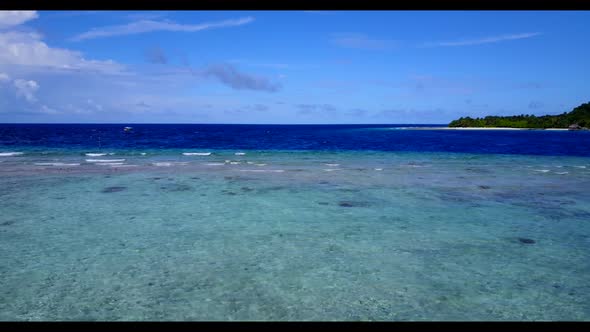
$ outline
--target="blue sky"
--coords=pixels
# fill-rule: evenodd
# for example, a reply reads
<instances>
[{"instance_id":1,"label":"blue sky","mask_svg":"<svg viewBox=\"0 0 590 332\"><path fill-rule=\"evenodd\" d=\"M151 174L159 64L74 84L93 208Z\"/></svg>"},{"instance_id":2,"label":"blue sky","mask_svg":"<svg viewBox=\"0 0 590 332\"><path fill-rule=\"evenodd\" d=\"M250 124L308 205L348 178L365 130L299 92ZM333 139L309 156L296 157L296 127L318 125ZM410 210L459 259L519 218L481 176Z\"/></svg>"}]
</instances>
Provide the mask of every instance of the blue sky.
<instances>
[{"instance_id":1,"label":"blue sky","mask_svg":"<svg viewBox=\"0 0 590 332\"><path fill-rule=\"evenodd\" d=\"M577 11L157 11L0 11L0 122L230 123L446 123L461 116L525 114L559 114L590 100L588 80L590 76L589 12Z\"/></svg>"}]
</instances>

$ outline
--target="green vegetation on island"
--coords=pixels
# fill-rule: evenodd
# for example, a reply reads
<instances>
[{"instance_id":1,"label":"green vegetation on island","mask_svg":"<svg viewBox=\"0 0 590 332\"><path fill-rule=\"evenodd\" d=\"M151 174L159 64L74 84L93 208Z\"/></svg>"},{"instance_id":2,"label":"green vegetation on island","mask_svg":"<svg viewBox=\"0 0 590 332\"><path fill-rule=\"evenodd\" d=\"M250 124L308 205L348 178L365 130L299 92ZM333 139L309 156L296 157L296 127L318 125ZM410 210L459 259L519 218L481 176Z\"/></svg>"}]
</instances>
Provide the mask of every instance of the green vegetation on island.
<instances>
[{"instance_id":1,"label":"green vegetation on island","mask_svg":"<svg viewBox=\"0 0 590 332\"><path fill-rule=\"evenodd\" d=\"M448 127L498 127L521 128L568 128L573 130L578 129L587 129L590 125L590 101L575 108L569 113L565 112L559 115L548 115L540 116L528 115L506 116L488 116L481 118L461 117L460 119L452 121Z\"/></svg>"}]
</instances>

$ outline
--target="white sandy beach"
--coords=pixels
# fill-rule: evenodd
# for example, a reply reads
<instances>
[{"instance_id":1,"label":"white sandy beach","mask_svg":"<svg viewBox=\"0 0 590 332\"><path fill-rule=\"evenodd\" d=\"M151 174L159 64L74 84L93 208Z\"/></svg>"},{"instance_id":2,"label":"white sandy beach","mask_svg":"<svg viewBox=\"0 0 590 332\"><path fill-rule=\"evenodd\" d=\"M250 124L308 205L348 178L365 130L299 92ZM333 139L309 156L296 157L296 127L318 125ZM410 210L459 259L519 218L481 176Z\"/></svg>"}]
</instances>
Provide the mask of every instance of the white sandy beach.
<instances>
[{"instance_id":1,"label":"white sandy beach","mask_svg":"<svg viewBox=\"0 0 590 332\"><path fill-rule=\"evenodd\" d=\"M390 129L400 129L423 130L544 130L563 131L567 131L567 128L549 128L545 129L539 128L522 128L500 127L398 127Z\"/></svg>"}]
</instances>

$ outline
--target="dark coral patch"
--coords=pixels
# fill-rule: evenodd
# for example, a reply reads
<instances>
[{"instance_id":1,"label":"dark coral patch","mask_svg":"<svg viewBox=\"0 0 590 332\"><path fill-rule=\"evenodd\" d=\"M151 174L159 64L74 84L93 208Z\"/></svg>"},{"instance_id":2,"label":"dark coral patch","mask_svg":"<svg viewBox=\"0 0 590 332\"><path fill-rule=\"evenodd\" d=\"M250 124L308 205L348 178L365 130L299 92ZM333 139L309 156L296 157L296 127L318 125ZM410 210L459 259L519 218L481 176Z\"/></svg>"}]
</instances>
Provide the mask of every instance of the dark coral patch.
<instances>
[{"instance_id":1,"label":"dark coral patch","mask_svg":"<svg viewBox=\"0 0 590 332\"><path fill-rule=\"evenodd\" d=\"M360 192L360 190L359 189L345 188L336 189L339 191L344 192Z\"/></svg>"},{"instance_id":2,"label":"dark coral patch","mask_svg":"<svg viewBox=\"0 0 590 332\"><path fill-rule=\"evenodd\" d=\"M127 189L127 187L119 186L112 186L110 187L105 188L100 192L105 193L110 193L123 191Z\"/></svg>"},{"instance_id":3,"label":"dark coral patch","mask_svg":"<svg viewBox=\"0 0 590 332\"><path fill-rule=\"evenodd\" d=\"M532 244L536 243L536 241L532 239L524 238L520 238L519 236L518 240L522 243L527 244Z\"/></svg>"},{"instance_id":4,"label":"dark coral patch","mask_svg":"<svg viewBox=\"0 0 590 332\"><path fill-rule=\"evenodd\" d=\"M162 189L168 192L177 192L188 191L192 189L192 187L188 185L182 184L171 184L169 185L168 185L160 187Z\"/></svg>"},{"instance_id":5,"label":"dark coral patch","mask_svg":"<svg viewBox=\"0 0 590 332\"><path fill-rule=\"evenodd\" d=\"M272 187L268 187L260 189L262 191L278 191L283 190L289 188L285 186L270 186Z\"/></svg>"},{"instance_id":6,"label":"dark coral patch","mask_svg":"<svg viewBox=\"0 0 590 332\"><path fill-rule=\"evenodd\" d=\"M488 170L480 168L468 167L469 168L465 168L465 170L471 172L481 174L488 174L492 172Z\"/></svg>"},{"instance_id":7,"label":"dark coral patch","mask_svg":"<svg viewBox=\"0 0 590 332\"><path fill-rule=\"evenodd\" d=\"M370 206L370 204L366 202L350 201L341 201L337 204L341 207L366 207Z\"/></svg>"}]
</instances>

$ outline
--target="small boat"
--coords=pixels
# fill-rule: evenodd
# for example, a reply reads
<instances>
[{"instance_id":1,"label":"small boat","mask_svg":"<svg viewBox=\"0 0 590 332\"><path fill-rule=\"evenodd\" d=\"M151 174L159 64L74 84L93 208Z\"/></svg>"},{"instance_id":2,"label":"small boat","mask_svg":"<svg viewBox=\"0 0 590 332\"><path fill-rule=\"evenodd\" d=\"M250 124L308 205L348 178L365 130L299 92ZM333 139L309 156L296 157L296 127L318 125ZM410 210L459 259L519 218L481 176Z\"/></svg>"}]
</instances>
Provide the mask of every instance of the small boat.
<instances>
[{"instance_id":1,"label":"small boat","mask_svg":"<svg viewBox=\"0 0 590 332\"><path fill-rule=\"evenodd\" d=\"M133 127L124 127L124 131L127 132L129 132L133 130Z\"/></svg>"}]
</instances>

